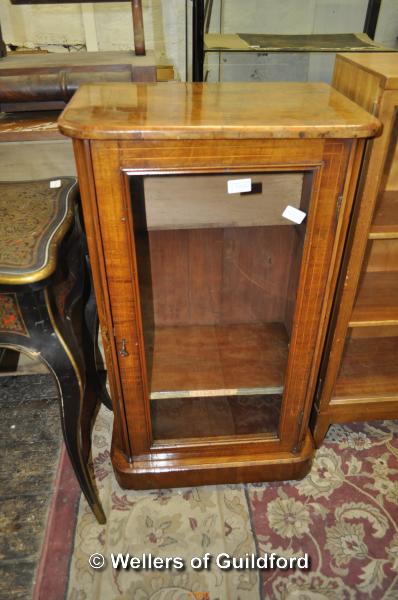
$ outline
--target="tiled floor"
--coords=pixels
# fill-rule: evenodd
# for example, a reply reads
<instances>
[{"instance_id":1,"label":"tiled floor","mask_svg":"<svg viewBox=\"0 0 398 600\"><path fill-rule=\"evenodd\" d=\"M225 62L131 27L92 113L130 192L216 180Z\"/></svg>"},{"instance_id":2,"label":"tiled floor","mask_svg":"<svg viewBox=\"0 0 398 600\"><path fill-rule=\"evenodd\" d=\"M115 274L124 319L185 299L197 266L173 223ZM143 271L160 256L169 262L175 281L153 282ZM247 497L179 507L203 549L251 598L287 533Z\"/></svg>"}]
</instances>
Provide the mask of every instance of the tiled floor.
<instances>
[{"instance_id":1,"label":"tiled floor","mask_svg":"<svg viewBox=\"0 0 398 600\"><path fill-rule=\"evenodd\" d=\"M57 392L51 376L42 374L19 376L0 376L0 451L1 455L0 470L0 600L30 599L32 593L37 562L39 558L54 477L60 449L61 433Z\"/></svg>"}]
</instances>

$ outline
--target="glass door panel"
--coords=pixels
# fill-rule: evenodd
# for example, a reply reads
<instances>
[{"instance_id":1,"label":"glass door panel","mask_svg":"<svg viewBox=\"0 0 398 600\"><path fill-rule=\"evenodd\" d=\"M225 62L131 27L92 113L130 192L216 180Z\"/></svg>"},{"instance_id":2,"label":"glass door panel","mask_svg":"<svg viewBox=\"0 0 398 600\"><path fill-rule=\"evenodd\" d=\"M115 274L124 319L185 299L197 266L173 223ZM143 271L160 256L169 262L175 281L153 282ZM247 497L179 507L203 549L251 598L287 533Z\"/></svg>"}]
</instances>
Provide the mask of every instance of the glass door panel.
<instances>
[{"instance_id":1,"label":"glass door panel","mask_svg":"<svg viewBox=\"0 0 398 600\"><path fill-rule=\"evenodd\" d=\"M308 212L309 174L278 172L225 175L166 175L130 176L131 197L153 435L155 440L240 436L277 437L306 223L299 211ZM281 216L289 205L289 218Z\"/></svg>"}]
</instances>

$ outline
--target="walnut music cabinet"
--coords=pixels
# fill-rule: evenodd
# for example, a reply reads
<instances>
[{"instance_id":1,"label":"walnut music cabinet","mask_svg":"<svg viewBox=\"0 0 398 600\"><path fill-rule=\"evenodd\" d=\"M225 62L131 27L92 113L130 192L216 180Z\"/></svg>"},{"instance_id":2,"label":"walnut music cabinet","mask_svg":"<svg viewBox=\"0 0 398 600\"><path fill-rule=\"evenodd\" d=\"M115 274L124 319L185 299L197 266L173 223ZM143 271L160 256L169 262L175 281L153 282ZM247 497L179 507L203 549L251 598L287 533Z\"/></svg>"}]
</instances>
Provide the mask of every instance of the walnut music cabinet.
<instances>
[{"instance_id":1,"label":"walnut music cabinet","mask_svg":"<svg viewBox=\"0 0 398 600\"><path fill-rule=\"evenodd\" d=\"M345 264L340 277L340 289L334 311L326 352L321 371L321 378L312 418L315 442L321 444L330 424L377 419L398 418L398 143L398 58L395 53L338 55L333 78L333 86L353 101L378 117L383 125L382 135L369 143L362 171L355 211L347 246Z\"/></svg>"},{"instance_id":2,"label":"walnut music cabinet","mask_svg":"<svg viewBox=\"0 0 398 600\"><path fill-rule=\"evenodd\" d=\"M308 422L324 340L366 138L378 134L379 121L327 85L306 83L200 84L109 84L81 86L59 120L62 133L73 138L91 261L115 417L111 459L120 484L128 489L300 478L309 471L314 450Z\"/></svg>"}]
</instances>

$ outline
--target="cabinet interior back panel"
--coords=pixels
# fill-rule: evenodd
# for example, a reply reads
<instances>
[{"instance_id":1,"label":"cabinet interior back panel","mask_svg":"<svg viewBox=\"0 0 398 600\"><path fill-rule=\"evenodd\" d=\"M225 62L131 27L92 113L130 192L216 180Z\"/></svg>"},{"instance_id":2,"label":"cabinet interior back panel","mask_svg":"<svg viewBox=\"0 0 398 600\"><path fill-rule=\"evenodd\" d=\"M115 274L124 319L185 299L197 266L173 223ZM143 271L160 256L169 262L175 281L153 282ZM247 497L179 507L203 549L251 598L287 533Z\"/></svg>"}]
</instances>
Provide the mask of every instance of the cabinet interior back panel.
<instances>
[{"instance_id":1,"label":"cabinet interior back panel","mask_svg":"<svg viewBox=\"0 0 398 600\"><path fill-rule=\"evenodd\" d=\"M170 176L145 177L144 184L147 224L149 230L231 227L239 226L243 227L267 225L288 225L289 221L281 216L287 204L299 208L302 190L303 173L276 173L262 174L250 173L238 174L234 173L230 175ZM252 192L228 194L228 180L237 180L251 178Z\"/></svg>"}]
</instances>

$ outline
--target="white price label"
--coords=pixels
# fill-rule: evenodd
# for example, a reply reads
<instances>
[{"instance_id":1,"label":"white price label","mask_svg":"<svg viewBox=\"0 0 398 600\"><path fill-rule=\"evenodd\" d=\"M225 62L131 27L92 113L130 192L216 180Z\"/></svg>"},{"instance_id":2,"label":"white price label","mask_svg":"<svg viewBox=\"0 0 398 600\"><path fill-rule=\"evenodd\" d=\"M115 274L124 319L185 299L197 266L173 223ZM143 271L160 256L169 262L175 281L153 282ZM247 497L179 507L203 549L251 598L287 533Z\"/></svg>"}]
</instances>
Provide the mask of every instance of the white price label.
<instances>
[{"instance_id":1,"label":"white price label","mask_svg":"<svg viewBox=\"0 0 398 600\"><path fill-rule=\"evenodd\" d=\"M62 181L59 179L55 180L50 181L50 188L60 188L62 184Z\"/></svg>"},{"instance_id":2,"label":"white price label","mask_svg":"<svg viewBox=\"0 0 398 600\"><path fill-rule=\"evenodd\" d=\"M283 217L297 224L301 224L305 218L306 217L306 213L290 205L288 205L285 209L282 214L282 218Z\"/></svg>"},{"instance_id":3,"label":"white price label","mask_svg":"<svg viewBox=\"0 0 398 600\"><path fill-rule=\"evenodd\" d=\"M250 178L243 179L227 180L228 192L230 194L234 194L248 192L252 191L252 182Z\"/></svg>"}]
</instances>

